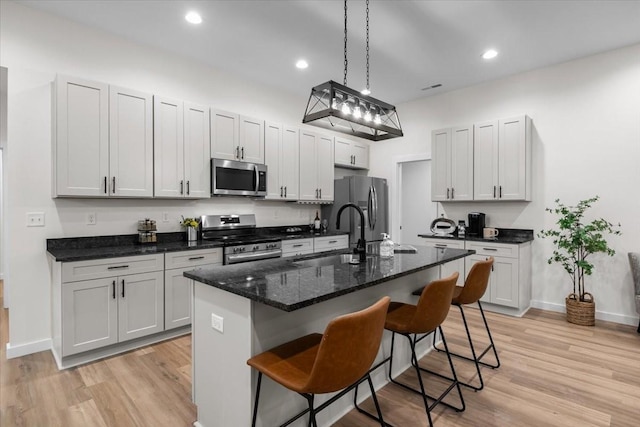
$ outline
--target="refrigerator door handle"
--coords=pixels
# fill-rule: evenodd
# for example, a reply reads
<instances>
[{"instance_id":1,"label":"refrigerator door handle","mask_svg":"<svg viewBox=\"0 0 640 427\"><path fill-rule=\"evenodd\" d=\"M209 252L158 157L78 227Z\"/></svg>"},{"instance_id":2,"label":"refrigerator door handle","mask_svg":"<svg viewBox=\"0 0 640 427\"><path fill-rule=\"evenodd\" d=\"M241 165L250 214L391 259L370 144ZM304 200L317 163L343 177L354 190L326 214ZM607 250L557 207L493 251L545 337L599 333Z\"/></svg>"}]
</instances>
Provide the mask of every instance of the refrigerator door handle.
<instances>
[{"instance_id":1,"label":"refrigerator door handle","mask_svg":"<svg viewBox=\"0 0 640 427\"><path fill-rule=\"evenodd\" d=\"M373 187L372 185L373 193L373 224L370 224L371 231L372 230L374 230L377 222L378 210L378 203L377 192L374 185Z\"/></svg>"},{"instance_id":2,"label":"refrigerator door handle","mask_svg":"<svg viewBox=\"0 0 640 427\"><path fill-rule=\"evenodd\" d=\"M373 186L370 186L369 191L367 205L367 217L369 228L372 229L372 224L373 220L372 215L374 199L374 191ZM363 224L361 224L362 227L366 226Z\"/></svg>"}]
</instances>

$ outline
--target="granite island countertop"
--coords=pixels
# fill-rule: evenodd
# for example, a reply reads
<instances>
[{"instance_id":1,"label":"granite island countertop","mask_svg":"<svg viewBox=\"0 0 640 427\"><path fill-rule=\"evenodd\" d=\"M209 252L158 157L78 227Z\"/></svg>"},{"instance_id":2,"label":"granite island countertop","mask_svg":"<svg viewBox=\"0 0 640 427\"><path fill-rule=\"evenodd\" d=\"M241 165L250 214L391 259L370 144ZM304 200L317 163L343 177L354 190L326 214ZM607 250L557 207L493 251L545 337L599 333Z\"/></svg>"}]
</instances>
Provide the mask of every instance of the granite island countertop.
<instances>
[{"instance_id":1,"label":"granite island countertop","mask_svg":"<svg viewBox=\"0 0 640 427\"><path fill-rule=\"evenodd\" d=\"M249 264L238 264L219 267L204 267L185 272L184 276L197 281L264 304L289 312L385 282L457 259L474 254L474 250L452 249L439 249L415 245L417 253L396 253L392 259L382 259L376 252L368 254L366 263L350 264L347 259L351 256L344 251L310 255L303 257L256 261Z\"/></svg>"},{"instance_id":2,"label":"granite island countertop","mask_svg":"<svg viewBox=\"0 0 640 427\"><path fill-rule=\"evenodd\" d=\"M512 244L520 244L532 241L534 240L534 235L533 230L527 229L517 229L497 228L499 231L499 235L495 238L486 239L481 236L472 236L467 234L465 237L460 237L456 234L442 235L437 235L430 232L426 232L423 234L418 234L418 237L427 238L431 238L447 240L465 241L486 242Z\"/></svg>"}]
</instances>

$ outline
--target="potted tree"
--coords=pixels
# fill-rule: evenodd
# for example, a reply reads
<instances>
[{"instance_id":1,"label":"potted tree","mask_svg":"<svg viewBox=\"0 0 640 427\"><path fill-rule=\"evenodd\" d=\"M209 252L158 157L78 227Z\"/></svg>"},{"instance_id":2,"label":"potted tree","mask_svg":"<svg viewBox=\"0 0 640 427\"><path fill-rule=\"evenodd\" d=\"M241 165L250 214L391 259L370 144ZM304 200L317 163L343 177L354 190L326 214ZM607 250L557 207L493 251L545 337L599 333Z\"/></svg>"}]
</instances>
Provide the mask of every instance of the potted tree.
<instances>
[{"instance_id":1,"label":"potted tree","mask_svg":"<svg viewBox=\"0 0 640 427\"><path fill-rule=\"evenodd\" d=\"M609 256L613 256L616 252L608 246L605 235L620 235L620 223L616 226L607 220L600 218L587 223L584 222L584 214L600 197L595 197L580 201L576 206L568 206L555 199L556 208L545 208L546 211L559 216L557 223L557 229L542 230L537 236L541 238L552 238L555 246L552 256L548 260L548 264L559 263L571 277L573 284L573 292L565 298L567 321L580 325L593 326L595 322L595 301L593 295L585 290L585 276L592 274L594 266L590 261L589 256L596 253L604 253Z\"/></svg>"}]
</instances>

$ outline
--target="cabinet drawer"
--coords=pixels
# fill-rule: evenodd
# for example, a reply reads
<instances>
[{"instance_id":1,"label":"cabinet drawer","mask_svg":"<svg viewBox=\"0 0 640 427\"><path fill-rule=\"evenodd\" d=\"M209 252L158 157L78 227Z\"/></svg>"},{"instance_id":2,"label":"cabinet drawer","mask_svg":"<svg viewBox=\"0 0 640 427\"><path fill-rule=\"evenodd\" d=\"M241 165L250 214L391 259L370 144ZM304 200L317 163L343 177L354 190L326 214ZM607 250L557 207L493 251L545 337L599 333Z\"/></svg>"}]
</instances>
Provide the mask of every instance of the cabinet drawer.
<instances>
[{"instance_id":1,"label":"cabinet drawer","mask_svg":"<svg viewBox=\"0 0 640 427\"><path fill-rule=\"evenodd\" d=\"M72 262L62 264L62 279L63 283L117 276L156 271L160 271L164 269L164 254L156 254L154 255L144 255L136 256Z\"/></svg>"},{"instance_id":2,"label":"cabinet drawer","mask_svg":"<svg viewBox=\"0 0 640 427\"><path fill-rule=\"evenodd\" d=\"M313 253L314 248L313 239L309 238L310 239L298 239L286 241L283 241L281 248L284 257L290 254L300 254Z\"/></svg>"},{"instance_id":3,"label":"cabinet drawer","mask_svg":"<svg viewBox=\"0 0 640 427\"><path fill-rule=\"evenodd\" d=\"M491 242L473 242L467 241L466 245L466 249L475 250L477 255L491 256L495 257L499 257L518 258L518 245L504 244L495 243Z\"/></svg>"},{"instance_id":4,"label":"cabinet drawer","mask_svg":"<svg viewBox=\"0 0 640 427\"><path fill-rule=\"evenodd\" d=\"M318 252L335 250L348 248L348 235L340 235L338 236L333 236L319 237L314 239L314 252Z\"/></svg>"},{"instance_id":5,"label":"cabinet drawer","mask_svg":"<svg viewBox=\"0 0 640 427\"><path fill-rule=\"evenodd\" d=\"M423 238L425 246L441 248L464 249L464 241L460 240L434 239L436 238Z\"/></svg>"},{"instance_id":6,"label":"cabinet drawer","mask_svg":"<svg viewBox=\"0 0 640 427\"><path fill-rule=\"evenodd\" d=\"M222 248L216 248L214 249L208 249L184 251L165 254L165 269L169 269L191 267L206 265L222 264Z\"/></svg>"}]
</instances>

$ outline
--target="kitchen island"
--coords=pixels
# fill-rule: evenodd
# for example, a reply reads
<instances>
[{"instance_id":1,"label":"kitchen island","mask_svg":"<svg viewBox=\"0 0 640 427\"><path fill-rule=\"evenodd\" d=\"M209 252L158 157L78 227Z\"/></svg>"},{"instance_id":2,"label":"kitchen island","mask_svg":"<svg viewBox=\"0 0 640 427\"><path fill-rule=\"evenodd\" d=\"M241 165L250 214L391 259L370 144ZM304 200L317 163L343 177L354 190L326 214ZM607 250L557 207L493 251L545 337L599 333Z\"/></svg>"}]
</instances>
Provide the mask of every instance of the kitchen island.
<instances>
[{"instance_id":1,"label":"kitchen island","mask_svg":"<svg viewBox=\"0 0 640 427\"><path fill-rule=\"evenodd\" d=\"M349 264L350 255L336 254L302 258L270 260L213 268L206 268L185 272L185 276L194 280L192 347L193 365L193 399L199 412L195 426L250 426L257 375L245 364L247 359L274 346L312 332L322 332L330 320L339 315L359 310L368 306L385 294L396 301L417 302L410 292L438 277L438 269L433 267L471 255L474 251L455 249L441 250L418 246L416 253L397 253L392 259L381 259L376 252L368 255L365 263ZM306 400L270 381L264 381L257 425L267 426L278 425L306 405ZM345 397L319 414L318 425L330 425L351 409L352 403L350 397ZM396 354L406 365L393 373L398 374L409 365L408 347L398 347ZM385 333L378 360L388 354L390 336ZM387 382L383 368L373 376L377 388ZM427 340L423 340L424 346L418 350L423 354L427 351ZM317 405L325 401L324 396L317 396ZM303 418L293 425L306 425ZM363 388L361 395L366 398L367 393Z\"/></svg>"}]
</instances>

